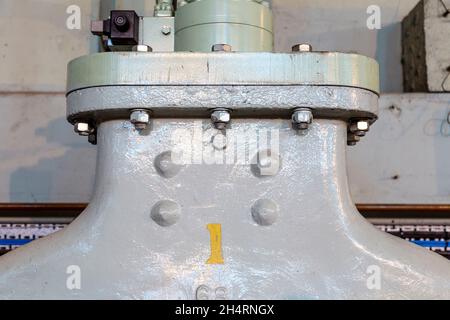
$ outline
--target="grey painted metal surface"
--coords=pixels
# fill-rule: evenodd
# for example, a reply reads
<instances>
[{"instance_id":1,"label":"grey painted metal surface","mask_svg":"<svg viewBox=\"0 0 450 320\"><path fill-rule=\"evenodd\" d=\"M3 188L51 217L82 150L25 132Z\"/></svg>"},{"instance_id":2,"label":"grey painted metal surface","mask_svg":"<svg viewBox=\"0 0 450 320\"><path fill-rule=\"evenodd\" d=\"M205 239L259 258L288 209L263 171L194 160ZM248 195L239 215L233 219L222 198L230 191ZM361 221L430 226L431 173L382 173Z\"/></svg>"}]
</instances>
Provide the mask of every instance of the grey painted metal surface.
<instances>
[{"instance_id":1,"label":"grey painted metal surface","mask_svg":"<svg viewBox=\"0 0 450 320\"><path fill-rule=\"evenodd\" d=\"M279 132L281 167L271 176L257 177L249 165L187 165L174 172L170 164L161 166L160 156L174 147L170 132L187 129L192 135L192 142L204 144L202 135L194 135L198 119L163 119L154 121L148 135L139 134L128 121L112 121L101 124L99 134L99 152L96 191L92 202L84 214L66 229L0 258L0 298L41 298L186 299L206 298L201 294L206 285L212 293L219 287L228 299L250 298L261 299L376 298L384 299L421 298L450 298L450 263L436 254L380 232L360 216L351 201L346 178L345 145L348 124L337 120L317 120L307 135L301 136L292 129L289 121L248 119L236 120L232 130L274 130ZM222 225L222 245L224 264L206 264L211 255L210 238L207 225L212 223ZM74 265L81 268L81 290L67 290L67 268ZM380 290L367 285L372 268L380 270ZM130 233L118 232L125 224ZM206 129L212 125L208 121L201 126ZM261 206L268 208L263 216L260 210ZM175 175L167 176L160 173L169 171ZM171 226L161 226L161 219ZM158 219L153 216L155 211L160 214Z\"/></svg>"},{"instance_id":2,"label":"grey painted metal surface","mask_svg":"<svg viewBox=\"0 0 450 320\"><path fill-rule=\"evenodd\" d=\"M287 86L267 85L265 86L117 86L92 88L76 91L69 94L67 98L68 119L72 122L87 120L127 117L131 109L140 108L147 108L152 110L152 115L156 117L184 117L189 116L208 117L212 108L227 108L232 110L233 116L264 116L289 118L293 110L298 107L307 107L314 108L314 117L348 119L356 117L376 119L378 96L370 91L347 87L319 86Z\"/></svg>"}]
</instances>

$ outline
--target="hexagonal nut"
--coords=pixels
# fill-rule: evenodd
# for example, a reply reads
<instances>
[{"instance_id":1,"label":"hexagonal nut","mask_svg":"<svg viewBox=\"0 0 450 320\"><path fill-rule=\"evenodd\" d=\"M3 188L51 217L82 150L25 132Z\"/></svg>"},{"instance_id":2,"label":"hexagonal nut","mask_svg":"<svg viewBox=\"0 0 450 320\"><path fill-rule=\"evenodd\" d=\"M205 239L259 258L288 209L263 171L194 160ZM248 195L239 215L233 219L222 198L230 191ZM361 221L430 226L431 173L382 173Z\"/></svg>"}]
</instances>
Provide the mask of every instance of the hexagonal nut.
<instances>
[{"instance_id":1,"label":"hexagonal nut","mask_svg":"<svg viewBox=\"0 0 450 320\"><path fill-rule=\"evenodd\" d=\"M95 133L91 133L90 135L89 133L88 139L89 143L91 143L93 145L97 145L97 134Z\"/></svg>"},{"instance_id":2,"label":"hexagonal nut","mask_svg":"<svg viewBox=\"0 0 450 320\"><path fill-rule=\"evenodd\" d=\"M232 52L232 46L231 46L227 44L216 44L212 46L212 52Z\"/></svg>"},{"instance_id":3,"label":"hexagonal nut","mask_svg":"<svg viewBox=\"0 0 450 320\"><path fill-rule=\"evenodd\" d=\"M347 138L347 141L348 145L354 145L361 140L361 137L356 135L350 134L349 134Z\"/></svg>"},{"instance_id":4,"label":"hexagonal nut","mask_svg":"<svg viewBox=\"0 0 450 320\"><path fill-rule=\"evenodd\" d=\"M311 111L309 110L297 110L299 111L295 111L292 117L292 122L296 124L311 124L313 120L313 115Z\"/></svg>"},{"instance_id":5,"label":"hexagonal nut","mask_svg":"<svg viewBox=\"0 0 450 320\"><path fill-rule=\"evenodd\" d=\"M152 52L153 50L150 46L144 45L137 45L133 47L133 51L138 52Z\"/></svg>"},{"instance_id":6,"label":"hexagonal nut","mask_svg":"<svg viewBox=\"0 0 450 320\"><path fill-rule=\"evenodd\" d=\"M149 124L150 120L150 116L148 111L144 110L136 110L132 112L130 116L130 122L135 125L136 128L144 128Z\"/></svg>"},{"instance_id":7,"label":"hexagonal nut","mask_svg":"<svg viewBox=\"0 0 450 320\"><path fill-rule=\"evenodd\" d=\"M229 111L225 110L215 110L217 111L213 111L211 115L211 120L215 123L229 123L231 120L231 115Z\"/></svg>"},{"instance_id":8,"label":"hexagonal nut","mask_svg":"<svg viewBox=\"0 0 450 320\"><path fill-rule=\"evenodd\" d=\"M370 128L370 126L369 122L364 120L365 121L358 121L354 123L351 124L349 130L354 133L357 132L368 132Z\"/></svg>"},{"instance_id":9,"label":"hexagonal nut","mask_svg":"<svg viewBox=\"0 0 450 320\"><path fill-rule=\"evenodd\" d=\"M93 132L93 128L87 123L79 122L74 124L74 131L80 135L83 136L88 136Z\"/></svg>"},{"instance_id":10,"label":"hexagonal nut","mask_svg":"<svg viewBox=\"0 0 450 320\"><path fill-rule=\"evenodd\" d=\"M312 52L312 46L308 44L297 44L292 47L292 51L295 52Z\"/></svg>"},{"instance_id":11,"label":"hexagonal nut","mask_svg":"<svg viewBox=\"0 0 450 320\"><path fill-rule=\"evenodd\" d=\"M91 24L91 32L93 35L102 36L104 33L104 21L102 20L98 20L100 21L92 21Z\"/></svg>"},{"instance_id":12,"label":"hexagonal nut","mask_svg":"<svg viewBox=\"0 0 450 320\"><path fill-rule=\"evenodd\" d=\"M172 31L172 28L170 26L166 25L164 25L163 27L162 25L161 32L164 35L170 35Z\"/></svg>"}]
</instances>

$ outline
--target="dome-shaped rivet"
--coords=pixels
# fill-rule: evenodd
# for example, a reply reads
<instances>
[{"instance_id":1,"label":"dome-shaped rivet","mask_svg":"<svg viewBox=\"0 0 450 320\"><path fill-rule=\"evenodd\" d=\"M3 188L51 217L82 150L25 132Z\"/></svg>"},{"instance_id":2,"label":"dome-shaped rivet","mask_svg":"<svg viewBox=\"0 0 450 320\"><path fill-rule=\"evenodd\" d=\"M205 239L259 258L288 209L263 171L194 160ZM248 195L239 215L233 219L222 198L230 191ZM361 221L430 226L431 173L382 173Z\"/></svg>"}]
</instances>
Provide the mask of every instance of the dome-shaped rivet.
<instances>
[{"instance_id":1,"label":"dome-shaped rivet","mask_svg":"<svg viewBox=\"0 0 450 320\"><path fill-rule=\"evenodd\" d=\"M271 176L275 176L279 172L281 164L280 156L276 153L270 150L263 150L258 153L252 160L251 170L253 174L257 177Z\"/></svg>"},{"instance_id":2,"label":"dome-shaped rivet","mask_svg":"<svg viewBox=\"0 0 450 320\"><path fill-rule=\"evenodd\" d=\"M279 210L278 206L274 201L267 199L260 199L254 203L251 209L252 216L254 221L258 224L262 226L269 226L273 224L278 220L279 214Z\"/></svg>"},{"instance_id":3,"label":"dome-shaped rivet","mask_svg":"<svg viewBox=\"0 0 450 320\"><path fill-rule=\"evenodd\" d=\"M173 155L171 151L167 151L160 154L155 158L154 164L157 171L160 175L166 178L171 178L175 176L181 171L182 167L181 165L175 163L172 156Z\"/></svg>"},{"instance_id":4,"label":"dome-shaped rivet","mask_svg":"<svg viewBox=\"0 0 450 320\"><path fill-rule=\"evenodd\" d=\"M181 211L180 207L176 202L168 200L164 200L157 203L152 209L151 213L151 217L159 226L166 227L171 226L178 222L181 216Z\"/></svg>"}]
</instances>

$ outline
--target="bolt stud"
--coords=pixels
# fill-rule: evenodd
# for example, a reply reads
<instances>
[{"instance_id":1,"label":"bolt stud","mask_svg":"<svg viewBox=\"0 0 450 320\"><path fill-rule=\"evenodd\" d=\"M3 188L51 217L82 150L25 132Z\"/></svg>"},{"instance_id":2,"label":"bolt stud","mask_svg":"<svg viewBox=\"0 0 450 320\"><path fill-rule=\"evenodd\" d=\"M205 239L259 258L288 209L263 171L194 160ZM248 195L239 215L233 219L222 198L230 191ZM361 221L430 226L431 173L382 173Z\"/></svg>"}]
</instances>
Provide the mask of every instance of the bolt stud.
<instances>
[{"instance_id":1,"label":"bolt stud","mask_svg":"<svg viewBox=\"0 0 450 320\"><path fill-rule=\"evenodd\" d=\"M310 108L300 108L295 110L292 116L292 122L295 128L299 130L304 131L308 130L313 121L313 114Z\"/></svg>"},{"instance_id":2,"label":"bolt stud","mask_svg":"<svg viewBox=\"0 0 450 320\"><path fill-rule=\"evenodd\" d=\"M89 124L88 123L80 122L76 122L74 126L74 131L81 136L88 136L92 133L93 133L95 129Z\"/></svg>"},{"instance_id":3,"label":"bolt stud","mask_svg":"<svg viewBox=\"0 0 450 320\"><path fill-rule=\"evenodd\" d=\"M367 132L368 132L370 128L370 124L369 121L365 120L361 120L350 123L348 130L349 132L349 136L358 137L360 138L365 136ZM349 139L354 141L354 138Z\"/></svg>"},{"instance_id":4,"label":"bolt stud","mask_svg":"<svg viewBox=\"0 0 450 320\"><path fill-rule=\"evenodd\" d=\"M232 46L231 46L227 44L216 44L212 46L212 52L232 52Z\"/></svg>"},{"instance_id":5,"label":"bolt stud","mask_svg":"<svg viewBox=\"0 0 450 320\"><path fill-rule=\"evenodd\" d=\"M231 121L231 114L229 110L223 109L216 109L212 111L211 115L211 119L216 129L221 130L225 130L228 125Z\"/></svg>"},{"instance_id":6,"label":"bolt stud","mask_svg":"<svg viewBox=\"0 0 450 320\"><path fill-rule=\"evenodd\" d=\"M295 52L312 52L312 46L309 44L297 44L292 47L292 51Z\"/></svg>"},{"instance_id":7,"label":"bolt stud","mask_svg":"<svg viewBox=\"0 0 450 320\"><path fill-rule=\"evenodd\" d=\"M130 117L130 122L134 125L136 130L146 130L150 122L150 114L148 110L142 109L134 109L136 110L132 110Z\"/></svg>"},{"instance_id":8,"label":"bolt stud","mask_svg":"<svg viewBox=\"0 0 450 320\"><path fill-rule=\"evenodd\" d=\"M136 52L152 52L153 50L150 46L144 45L137 45L133 47L132 50Z\"/></svg>"}]
</instances>

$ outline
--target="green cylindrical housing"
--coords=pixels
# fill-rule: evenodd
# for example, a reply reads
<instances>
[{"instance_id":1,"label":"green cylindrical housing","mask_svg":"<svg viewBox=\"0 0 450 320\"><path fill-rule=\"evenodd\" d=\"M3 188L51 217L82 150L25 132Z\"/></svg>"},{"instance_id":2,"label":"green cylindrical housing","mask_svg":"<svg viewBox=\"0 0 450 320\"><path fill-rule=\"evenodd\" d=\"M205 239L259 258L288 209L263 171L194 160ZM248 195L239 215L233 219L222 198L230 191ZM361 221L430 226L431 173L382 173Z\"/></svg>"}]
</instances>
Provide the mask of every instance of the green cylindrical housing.
<instances>
[{"instance_id":1,"label":"green cylindrical housing","mask_svg":"<svg viewBox=\"0 0 450 320\"><path fill-rule=\"evenodd\" d=\"M272 12L269 6L254 0L196 0L179 7L177 10L175 20L176 31L175 38L175 51L210 52L213 45L218 44L227 44L232 46L232 51L241 52L269 52L273 51L273 31Z\"/></svg>"}]
</instances>

